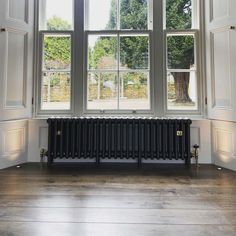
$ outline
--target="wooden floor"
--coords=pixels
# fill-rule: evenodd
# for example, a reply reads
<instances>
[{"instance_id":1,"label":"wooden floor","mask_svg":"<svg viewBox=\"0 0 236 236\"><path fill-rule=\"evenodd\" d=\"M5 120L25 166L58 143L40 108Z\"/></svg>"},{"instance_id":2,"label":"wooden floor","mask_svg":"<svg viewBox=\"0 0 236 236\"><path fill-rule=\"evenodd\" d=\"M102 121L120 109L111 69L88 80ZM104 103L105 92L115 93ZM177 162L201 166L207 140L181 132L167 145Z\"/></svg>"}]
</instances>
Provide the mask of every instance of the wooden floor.
<instances>
[{"instance_id":1,"label":"wooden floor","mask_svg":"<svg viewBox=\"0 0 236 236\"><path fill-rule=\"evenodd\" d=\"M225 170L220 171L214 166L201 166L197 176L194 170L189 171L183 166L145 166L141 169L137 169L135 165L120 165L112 166L104 165L98 169L91 165L55 166L49 170L45 167L41 169L39 164L24 164L19 169L15 167L0 171L0 236L114 236L236 236L236 173Z\"/></svg>"}]
</instances>

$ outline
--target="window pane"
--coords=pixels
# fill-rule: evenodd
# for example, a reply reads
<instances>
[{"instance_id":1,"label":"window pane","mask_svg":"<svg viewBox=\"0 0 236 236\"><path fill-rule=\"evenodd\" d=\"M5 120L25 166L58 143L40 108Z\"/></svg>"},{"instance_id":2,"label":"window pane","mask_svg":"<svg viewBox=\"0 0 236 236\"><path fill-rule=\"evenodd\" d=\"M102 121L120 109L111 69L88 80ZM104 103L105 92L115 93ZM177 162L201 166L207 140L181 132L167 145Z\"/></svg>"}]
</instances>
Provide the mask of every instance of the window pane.
<instances>
[{"instance_id":1,"label":"window pane","mask_svg":"<svg viewBox=\"0 0 236 236\"><path fill-rule=\"evenodd\" d=\"M88 30L113 30L117 29L117 0L88 0L88 10L89 8L88 17Z\"/></svg>"},{"instance_id":2,"label":"window pane","mask_svg":"<svg viewBox=\"0 0 236 236\"><path fill-rule=\"evenodd\" d=\"M185 29L191 29L192 27L192 1L190 0L166 0L166 28L169 29L180 29L178 30Z\"/></svg>"},{"instance_id":3,"label":"window pane","mask_svg":"<svg viewBox=\"0 0 236 236\"><path fill-rule=\"evenodd\" d=\"M121 69L148 69L149 67L149 38L146 34L145 36L121 36L120 39L120 59Z\"/></svg>"},{"instance_id":4,"label":"window pane","mask_svg":"<svg viewBox=\"0 0 236 236\"><path fill-rule=\"evenodd\" d=\"M46 72L43 74L42 83L42 100L41 109L44 110L69 110L70 108L70 73L60 72Z\"/></svg>"},{"instance_id":5,"label":"window pane","mask_svg":"<svg viewBox=\"0 0 236 236\"><path fill-rule=\"evenodd\" d=\"M89 69L117 69L117 41L118 41L116 36L110 36L108 35L106 36L90 35L88 41L88 59Z\"/></svg>"},{"instance_id":6,"label":"window pane","mask_svg":"<svg viewBox=\"0 0 236 236\"><path fill-rule=\"evenodd\" d=\"M176 36L171 35L167 36L167 47L168 53L167 51L168 57L168 68L171 69L191 69L195 67L194 62L195 64L194 51L194 35L178 35Z\"/></svg>"},{"instance_id":7,"label":"window pane","mask_svg":"<svg viewBox=\"0 0 236 236\"><path fill-rule=\"evenodd\" d=\"M59 69L63 69L70 70L71 64L71 36L69 35L44 35L43 44L43 62L44 62L43 66L44 70Z\"/></svg>"},{"instance_id":8,"label":"window pane","mask_svg":"<svg viewBox=\"0 0 236 236\"><path fill-rule=\"evenodd\" d=\"M197 110L198 106L197 101L197 78L195 70L190 72L169 72L167 73L167 77L168 109L171 110Z\"/></svg>"},{"instance_id":9,"label":"window pane","mask_svg":"<svg viewBox=\"0 0 236 236\"><path fill-rule=\"evenodd\" d=\"M121 73L120 80L120 102L119 100L120 109L133 110L146 110L150 109L150 94L149 77L149 73L135 72L128 72L126 73Z\"/></svg>"},{"instance_id":10,"label":"window pane","mask_svg":"<svg viewBox=\"0 0 236 236\"><path fill-rule=\"evenodd\" d=\"M42 0L44 1L40 1L40 30L72 30L73 28L73 0Z\"/></svg>"},{"instance_id":11,"label":"window pane","mask_svg":"<svg viewBox=\"0 0 236 236\"><path fill-rule=\"evenodd\" d=\"M88 76L88 94L87 109L94 110L114 110L118 109L117 85L117 73L89 73Z\"/></svg>"},{"instance_id":12,"label":"window pane","mask_svg":"<svg viewBox=\"0 0 236 236\"><path fill-rule=\"evenodd\" d=\"M148 0L120 0L120 28L123 29L128 29L143 30L148 29Z\"/></svg>"}]
</instances>

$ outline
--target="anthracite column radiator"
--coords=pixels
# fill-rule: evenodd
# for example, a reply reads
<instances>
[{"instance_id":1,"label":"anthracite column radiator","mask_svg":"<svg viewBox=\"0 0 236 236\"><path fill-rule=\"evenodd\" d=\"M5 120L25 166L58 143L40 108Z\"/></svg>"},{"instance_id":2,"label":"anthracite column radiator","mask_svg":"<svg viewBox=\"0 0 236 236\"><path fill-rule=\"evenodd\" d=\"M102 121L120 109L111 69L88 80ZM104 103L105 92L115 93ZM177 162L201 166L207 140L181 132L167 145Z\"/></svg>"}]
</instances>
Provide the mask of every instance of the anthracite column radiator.
<instances>
[{"instance_id":1,"label":"anthracite column radiator","mask_svg":"<svg viewBox=\"0 0 236 236\"><path fill-rule=\"evenodd\" d=\"M47 120L49 125L48 142L48 164L51 165L54 159L91 159L98 164L104 159L133 159L137 161L138 165L142 165L142 160L147 159L180 160L184 160L186 165L190 166L191 155L190 150L190 130L191 120L187 119L169 119L147 118L51 118Z\"/></svg>"}]
</instances>

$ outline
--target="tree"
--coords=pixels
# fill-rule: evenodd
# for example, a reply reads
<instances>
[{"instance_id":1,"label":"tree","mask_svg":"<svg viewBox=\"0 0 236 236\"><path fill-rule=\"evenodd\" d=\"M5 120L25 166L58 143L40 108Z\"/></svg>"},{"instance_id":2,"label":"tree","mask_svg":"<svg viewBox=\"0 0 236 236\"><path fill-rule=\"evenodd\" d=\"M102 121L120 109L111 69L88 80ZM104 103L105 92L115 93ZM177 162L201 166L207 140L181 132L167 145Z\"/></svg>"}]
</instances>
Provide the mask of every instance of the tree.
<instances>
[{"instance_id":1,"label":"tree","mask_svg":"<svg viewBox=\"0 0 236 236\"><path fill-rule=\"evenodd\" d=\"M47 29L50 30L71 30L71 24L64 20L59 17L55 16L54 16L48 20L47 23Z\"/></svg>"},{"instance_id":2,"label":"tree","mask_svg":"<svg viewBox=\"0 0 236 236\"><path fill-rule=\"evenodd\" d=\"M61 37L56 37L53 35L46 35L44 39L44 61L46 65L45 65L48 69L53 68L57 68L64 69L69 67L71 62L71 40L68 36L64 35L59 36ZM47 23L48 30L66 30L71 29L71 25L66 21L56 16L54 16L48 20Z\"/></svg>"},{"instance_id":3,"label":"tree","mask_svg":"<svg viewBox=\"0 0 236 236\"><path fill-rule=\"evenodd\" d=\"M169 68L176 69L190 69L194 62L194 40L192 36L171 36L167 38L168 52L168 64ZM191 28L192 18L191 4L191 0L166 0L166 25L167 29L187 29ZM189 85L190 73L186 72L176 72L171 74L174 76L175 92L176 98L175 102L180 103L193 103L189 95Z\"/></svg>"},{"instance_id":4,"label":"tree","mask_svg":"<svg viewBox=\"0 0 236 236\"><path fill-rule=\"evenodd\" d=\"M65 102L69 101L70 97L70 83L69 78L67 73L57 71L57 69L69 69L71 64L71 39L66 35L60 35L60 37L55 35L44 35L44 51L43 49L44 56L44 65L45 69L49 70L54 69L54 72L49 72L45 73L43 83L44 81L44 101L51 102L60 102L65 101ZM52 18L48 20L47 25L47 30L67 30L71 29L71 25L67 22L57 16L53 16Z\"/></svg>"},{"instance_id":5,"label":"tree","mask_svg":"<svg viewBox=\"0 0 236 236\"><path fill-rule=\"evenodd\" d=\"M137 69L146 69L148 66L148 52L149 50L148 37L130 36L120 36L120 67L124 68ZM95 69L109 69L116 68L117 62L117 50L118 42L117 37L105 37L103 36L98 39L93 47L89 49L89 67ZM147 6L148 8L147 0L121 0L120 3L120 25L121 29L130 29L143 30L148 29L148 15ZM112 30L117 29L117 0L112 0L110 14L108 23L105 30ZM124 83L125 85L133 80L132 76L124 76ZM141 83L144 80L143 76L137 76Z\"/></svg>"},{"instance_id":6,"label":"tree","mask_svg":"<svg viewBox=\"0 0 236 236\"><path fill-rule=\"evenodd\" d=\"M89 48L89 67L95 69L106 69L104 68L111 69L113 68L117 65L113 65L118 63L117 62L113 60L117 60L116 56L117 52L117 41L116 37L102 36L96 42L93 49ZM105 60L106 61L113 61L113 64L112 67L108 67L111 65L105 65L105 64L101 62Z\"/></svg>"},{"instance_id":7,"label":"tree","mask_svg":"<svg viewBox=\"0 0 236 236\"><path fill-rule=\"evenodd\" d=\"M69 37L65 36L59 37L49 36L45 36L44 41L44 62L47 69L52 69L50 68L59 69L65 69L69 67L70 67L71 59L70 53L71 49L71 42Z\"/></svg>"},{"instance_id":8,"label":"tree","mask_svg":"<svg viewBox=\"0 0 236 236\"><path fill-rule=\"evenodd\" d=\"M148 24L147 20L148 16L147 7L148 7L147 0L121 0L120 3L120 28L123 29L136 29L136 30L140 29L140 30L149 28L148 27L147 23ZM111 3L111 7L109 21L107 25L106 29L117 29L117 13L118 15L117 8L117 0L112 0Z\"/></svg>"},{"instance_id":9,"label":"tree","mask_svg":"<svg viewBox=\"0 0 236 236\"><path fill-rule=\"evenodd\" d=\"M170 68L175 69L190 69L194 62L194 40L192 36L172 36L167 38L168 50L168 63ZM148 54L148 39L141 37L124 37L121 41L120 49L121 61L122 66L134 69L139 68L146 68L148 60L145 60ZM147 0L121 0L120 4L120 23L121 29L147 29L147 17ZM192 17L191 0L166 0L166 25L167 29L191 29ZM175 102L180 103L193 103L189 95L189 80L190 74L186 72L171 73L174 77L175 95ZM107 25L107 29L117 29L117 11L116 0L112 0L111 5L110 19ZM99 41L97 44L102 45ZM96 50L100 50L98 46Z\"/></svg>"},{"instance_id":10,"label":"tree","mask_svg":"<svg viewBox=\"0 0 236 236\"><path fill-rule=\"evenodd\" d=\"M130 29L141 30L148 29L148 5L147 0L121 0L120 7L120 23L121 29Z\"/></svg>"},{"instance_id":11,"label":"tree","mask_svg":"<svg viewBox=\"0 0 236 236\"><path fill-rule=\"evenodd\" d=\"M148 54L148 37L121 37L120 44L120 48L121 62L122 66L134 69L147 68L148 64L147 56ZM147 9L148 7L147 0L120 0L120 29L128 29L143 30L148 29L148 13ZM111 4L111 8L109 21L106 28L109 29L117 29L117 11L116 0L112 0Z\"/></svg>"}]
</instances>

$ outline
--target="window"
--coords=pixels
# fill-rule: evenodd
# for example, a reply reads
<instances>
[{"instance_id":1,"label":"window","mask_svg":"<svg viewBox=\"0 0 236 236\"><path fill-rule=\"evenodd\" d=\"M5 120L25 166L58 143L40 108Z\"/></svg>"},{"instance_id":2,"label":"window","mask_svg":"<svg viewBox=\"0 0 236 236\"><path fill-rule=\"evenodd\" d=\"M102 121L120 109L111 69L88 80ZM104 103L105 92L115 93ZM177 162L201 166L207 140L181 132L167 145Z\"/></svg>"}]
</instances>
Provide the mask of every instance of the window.
<instances>
[{"instance_id":1,"label":"window","mask_svg":"<svg viewBox=\"0 0 236 236\"><path fill-rule=\"evenodd\" d=\"M203 110L202 103L202 73L200 61L201 49L201 30L199 26L201 0L62 0L37 0L39 13L38 26L38 63L37 98L36 111L37 115L59 114L64 115L109 114L142 114L163 116L167 114L196 114L200 115Z\"/></svg>"},{"instance_id":2,"label":"window","mask_svg":"<svg viewBox=\"0 0 236 236\"><path fill-rule=\"evenodd\" d=\"M72 62L72 56L73 16L73 4L72 0L62 0L58 1L54 0L44 0L40 2L40 11L41 15L40 22L40 57L41 61L40 78L40 87L41 93L39 105L41 110L52 110L56 111L63 110L71 110L71 100Z\"/></svg>"},{"instance_id":3,"label":"window","mask_svg":"<svg viewBox=\"0 0 236 236\"><path fill-rule=\"evenodd\" d=\"M55 33L57 34L49 33L42 33L43 50L42 61L43 62L42 69L42 82L41 108L43 110L70 110L71 86L71 34L63 34Z\"/></svg>"},{"instance_id":4,"label":"window","mask_svg":"<svg viewBox=\"0 0 236 236\"><path fill-rule=\"evenodd\" d=\"M193 16L194 0L166 0L166 58L167 92L167 110L198 110L198 92L197 90L198 82L196 50L197 26L196 21Z\"/></svg>"},{"instance_id":5,"label":"window","mask_svg":"<svg viewBox=\"0 0 236 236\"><path fill-rule=\"evenodd\" d=\"M135 0L131 1L123 0L87 0L87 12L88 17L86 22L88 47L87 56L87 110L150 110L150 56L149 7L148 0Z\"/></svg>"},{"instance_id":6,"label":"window","mask_svg":"<svg viewBox=\"0 0 236 236\"><path fill-rule=\"evenodd\" d=\"M74 2L73 0L39 0L39 30L57 31L62 30L60 31L67 30L73 30L74 26L74 18L73 14Z\"/></svg>"}]
</instances>

